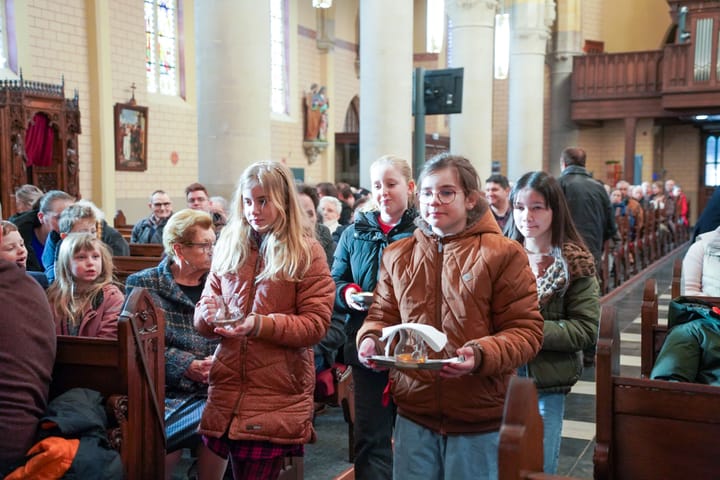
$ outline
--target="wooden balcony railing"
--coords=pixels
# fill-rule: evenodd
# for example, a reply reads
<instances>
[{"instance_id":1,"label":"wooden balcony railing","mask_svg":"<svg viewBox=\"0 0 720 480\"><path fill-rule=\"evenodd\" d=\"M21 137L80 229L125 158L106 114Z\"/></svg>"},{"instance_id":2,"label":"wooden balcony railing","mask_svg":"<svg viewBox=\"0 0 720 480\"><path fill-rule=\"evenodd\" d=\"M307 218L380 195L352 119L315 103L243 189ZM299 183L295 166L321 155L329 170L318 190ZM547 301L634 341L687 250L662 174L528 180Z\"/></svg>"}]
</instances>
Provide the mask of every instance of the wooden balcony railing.
<instances>
[{"instance_id":1,"label":"wooden balcony railing","mask_svg":"<svg viewBox=\"0 0 720 480\"><path fill-rule=\"evenodd\" d=\"M572 100L616 99L623 98L656 97L661 94L662 77L661 70L662 51L644 51L610 54L599 54L574 57L572 85Z\"/></svg>"}]
</instances>

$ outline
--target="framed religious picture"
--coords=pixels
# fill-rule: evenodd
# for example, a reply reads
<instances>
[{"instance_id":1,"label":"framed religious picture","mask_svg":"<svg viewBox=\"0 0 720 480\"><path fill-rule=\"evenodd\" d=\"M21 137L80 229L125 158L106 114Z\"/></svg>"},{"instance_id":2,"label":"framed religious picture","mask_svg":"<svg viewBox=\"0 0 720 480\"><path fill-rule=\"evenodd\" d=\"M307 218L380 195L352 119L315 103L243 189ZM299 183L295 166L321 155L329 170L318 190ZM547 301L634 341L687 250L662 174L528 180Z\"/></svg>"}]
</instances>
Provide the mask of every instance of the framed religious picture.
<instances>
[{"instance_id":1,"label":"framed religious picture","mask_svg":"<svg viewBox=\"0 0 720 480\"><path fill-rule=\"evenodd\" d=\"M117 171L147 171L147 139L148 117L148 108L131 104L116 103L114 107L115 151L115 166Z\"/></svg>"}]
</instances>

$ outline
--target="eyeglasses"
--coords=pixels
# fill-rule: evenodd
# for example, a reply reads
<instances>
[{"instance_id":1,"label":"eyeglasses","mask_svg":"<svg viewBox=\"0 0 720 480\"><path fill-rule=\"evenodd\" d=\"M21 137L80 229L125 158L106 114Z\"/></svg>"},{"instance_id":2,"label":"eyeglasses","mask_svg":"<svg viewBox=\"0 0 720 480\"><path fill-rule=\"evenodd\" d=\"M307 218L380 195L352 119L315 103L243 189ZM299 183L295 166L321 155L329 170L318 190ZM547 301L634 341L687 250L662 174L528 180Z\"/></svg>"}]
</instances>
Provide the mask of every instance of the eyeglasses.
<instances>
[{"instance_id":1,"label":"eyeglasses","mask_svg":"<svg viewBox=\"0 0 720 480\"><path fill-rule=\"evenodd\" d=\"M431 204L436 197L439 203L444 205L452 203L456 199L457 192L453 190L441 190L437 191L427 190L421 190L418 194L418 198L420 203L427 204Z\"/></svg>"},{"instance_id":2,"label":"eyeglasses","mask_svg":"<svg viewBox=\"0 0 720 480\"><path fill-rule=\"evenodd\" d=\"M182 245L200 248L204 253L208 253L212 252L214 248L214 244L209 242L205 243L187 242Z\"/></svg>"}]
</instances>

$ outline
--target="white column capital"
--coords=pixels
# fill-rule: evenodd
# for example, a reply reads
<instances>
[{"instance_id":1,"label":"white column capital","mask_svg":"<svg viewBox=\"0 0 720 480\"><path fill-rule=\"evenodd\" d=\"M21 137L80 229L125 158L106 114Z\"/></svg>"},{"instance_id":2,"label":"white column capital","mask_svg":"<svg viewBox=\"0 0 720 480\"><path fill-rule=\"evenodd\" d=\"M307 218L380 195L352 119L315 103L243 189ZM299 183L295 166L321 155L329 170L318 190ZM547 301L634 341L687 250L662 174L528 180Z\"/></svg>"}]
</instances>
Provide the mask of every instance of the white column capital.
<instances>
[{"instance_id":1,"label":"white column capital","mask_svg":"<svg viewBox=\"0 0 720 480\"><path fill-rule=\"evenodd\" d=\"M526 54L545 54L547 41L550 36L550 29L556 17L554 0L531 0L527 2L513 4L510 17L511 21L511 54L521 53Z\"/></svg>"},{"instance_id":2,"label":"white column capital","mask_svg":"<svg viewBox=\"0 0 720 480\"><path fill-rule=\"evenodd\" d=\"M446 0L446 12L452 23L453 27L464 26L480 26L493 27L498 4L498 0Z\"/></svg>"}]
</instances>

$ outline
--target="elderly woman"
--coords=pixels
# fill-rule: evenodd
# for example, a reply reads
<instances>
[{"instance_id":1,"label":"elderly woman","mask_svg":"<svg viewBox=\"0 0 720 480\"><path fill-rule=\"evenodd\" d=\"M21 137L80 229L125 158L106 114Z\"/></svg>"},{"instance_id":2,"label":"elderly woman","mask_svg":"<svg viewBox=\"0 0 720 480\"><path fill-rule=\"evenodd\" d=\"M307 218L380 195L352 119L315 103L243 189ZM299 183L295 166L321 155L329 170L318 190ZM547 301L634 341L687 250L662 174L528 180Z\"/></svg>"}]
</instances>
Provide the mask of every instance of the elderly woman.
<instances>
[{"instance_id":1,"label":"elderly woman","mask_svg":"<svg viewBox=\"0 0 720 480\"><path fill-rule=\"evenodd\" d=\"M342 204L339 199L329 196L324 196L319 199L318 212L322 220L322 224L326 226L333 235L337 231L340 226L339 222L342 210Z\"/></svg>"},{"instance_id":2,"label":"elderly woman","mask_svg":"<svg viewBox=\"0 0 720 480\"><path fill-rule=\"evenodd\" d=\"M166 324L165 338L166 382L165 418L167 439L166 478L171 478L183 448L198 448L198 466L200 478L221 478L226 466L226 460L215 455L202 444L196 432L207 398L208 379L214 351L218 343L218 339L209 339L202 337L195 332L193 325L195 306L199 299L211 264L214 244L216 240L212 217L207 212L185 209L174 214L168 221L164 229L163 238L165 257L158 266L138 272L128 277L126 287L128 296L134 287L145 287L164 313Z\"/></svg>"}]
</instances>

